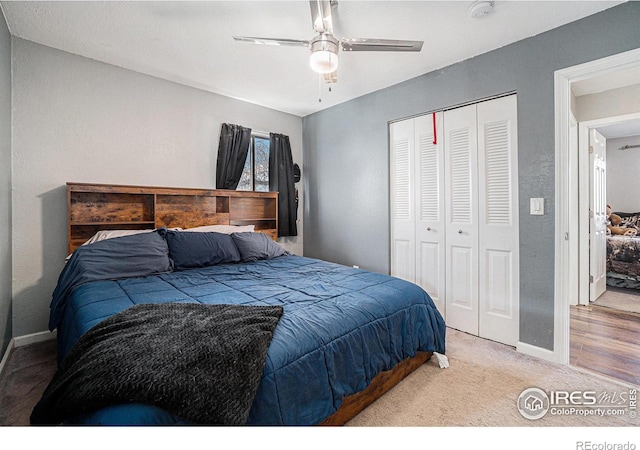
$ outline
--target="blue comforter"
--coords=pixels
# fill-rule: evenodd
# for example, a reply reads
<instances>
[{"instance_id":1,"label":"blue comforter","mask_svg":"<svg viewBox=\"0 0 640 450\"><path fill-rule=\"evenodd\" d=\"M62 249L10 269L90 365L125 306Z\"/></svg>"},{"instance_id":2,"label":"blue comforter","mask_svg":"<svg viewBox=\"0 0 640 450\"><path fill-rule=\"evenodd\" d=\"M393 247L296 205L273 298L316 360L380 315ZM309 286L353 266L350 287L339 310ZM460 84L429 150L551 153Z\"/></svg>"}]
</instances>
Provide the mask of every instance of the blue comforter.
<instances>
[{"instance_id":1,"label":"blue comforter","mask_svg":"<svg viewBox=\"0 0 640 450\"><path fill-rule=\"evenodd\" d=\"M428 294L416 285L396 278L314 259L291 255L248 263L215 265L210 267L165 273L142 277L87 282L74 287L60 302L57 311L64 311L58 329L59 359L64 358L79 337L102 320L133 305L145 303L198 302L205 304L269 305L283 306L284 312L271 341L262 378L251 409L248 424L265 424L308 425L320 423L339 408L344 397L364 389L376 375L419 351L445 353L445 324ZM114 406L72 419L70 423L111 424L164 424L185 423L182 419L150 405L130 404Z\"/></svg>"}]
</instances>

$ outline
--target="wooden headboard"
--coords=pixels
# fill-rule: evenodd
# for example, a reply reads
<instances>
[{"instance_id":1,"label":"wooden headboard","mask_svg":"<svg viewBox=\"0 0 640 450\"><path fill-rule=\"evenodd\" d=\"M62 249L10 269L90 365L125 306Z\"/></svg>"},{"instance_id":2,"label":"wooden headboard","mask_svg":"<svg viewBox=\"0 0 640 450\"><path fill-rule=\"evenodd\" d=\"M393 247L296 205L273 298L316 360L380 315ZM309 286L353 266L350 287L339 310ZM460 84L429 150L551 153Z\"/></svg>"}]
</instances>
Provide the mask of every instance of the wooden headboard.
<instances>
[{"instance_id":1,"label":"wooden headboard","mask_svg":"<svg viewBox=\"0 0 640 450\"><path fill-rule=\"evenodd\" d=\"M67 186L68 202L68 247L70 253L100 230L126 230L153 229L161 226L187 228L208 225L255 225L255 231L263 232L277 241L277 192L259 192L139 186L74 183L68 182Z\"/></svg>"}]
</instances>

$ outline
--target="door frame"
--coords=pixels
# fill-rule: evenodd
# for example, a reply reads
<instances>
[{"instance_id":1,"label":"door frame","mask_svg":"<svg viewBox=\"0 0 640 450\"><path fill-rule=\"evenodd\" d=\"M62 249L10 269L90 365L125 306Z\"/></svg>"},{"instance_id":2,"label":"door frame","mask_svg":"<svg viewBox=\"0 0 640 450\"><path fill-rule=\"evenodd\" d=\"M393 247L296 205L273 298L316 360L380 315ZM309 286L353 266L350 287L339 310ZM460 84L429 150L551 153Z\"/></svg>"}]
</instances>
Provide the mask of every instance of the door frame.
<instances>
[{"instance_id":1,"label":"door frame","mask_svg":"<svg viewBox=\"0 0 640 450\"><path fill-rule=\"evenodd\" d=\"M591 231L589 227L589 197L592 187L590 174L589 157L589 134L591 129L597 129L604 126L640 119L640 112L586 121L578 123L579 133L579 140L578 144L579 150L578 160L579 164L579 218L578 222L579 230L579 289L578 304L583 305L589 305L591 300L590 285L590 281L589 277L591 272L589 254Z\"/></svg>"},{"instance_id":2,"label":"door frame","mask_svg":"<svg viewBox=\"0 0 640 450\"><path fill-rule=\"evenodd\" d=\"M570 297L580 295L580 287L567 281L573 279L571 275L580 272L580 245L571 245L577 238L582 245L579 226L580 218L570 206L580 201L579 179L580 169L577 155L573 154L570 149L571 83L624 69L640 66L640 49L634 49L626 52L560 70L554 72L555 138L555 177L556 181L555 198L555 266L554 289L554 350L549 352L539 351L536 355L565 365L569 363L569 332L570 322L569 311Z\"/></svg>"}]
</instances>

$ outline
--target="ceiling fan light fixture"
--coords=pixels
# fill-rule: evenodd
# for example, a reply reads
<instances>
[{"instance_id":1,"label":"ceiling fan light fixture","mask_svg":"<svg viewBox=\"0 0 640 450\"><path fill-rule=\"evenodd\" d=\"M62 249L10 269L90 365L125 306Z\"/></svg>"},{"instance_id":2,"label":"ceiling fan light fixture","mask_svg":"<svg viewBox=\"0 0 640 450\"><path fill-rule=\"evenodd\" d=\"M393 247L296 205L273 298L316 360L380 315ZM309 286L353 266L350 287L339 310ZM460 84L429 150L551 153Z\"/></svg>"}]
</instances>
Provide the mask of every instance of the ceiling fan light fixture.
<instances>
[{"instance_id":1,"label":"ceiling fan light fixture","mask_svg":"<svg viewBox=\"0 0 640 450\"><path fill-rule=\"evenodd\" d=\"M322 51L317 51L311 54L310 59L310 65L313 70L318 73L323 74L330 73L334 72L337 68L338 64L338 57L336 53L324 50L320 50Z\"/></svg>"},{"instance_id":2,"label":"ceiling fan light fixture","mask_svg":"<svg viewBox=\"0 0 640 450\"><path fill-rule=\"evenodd\" d=\"M310 43L311 54L309 62L312 69L316 72L322 74L332 73L338 68L338 40L329 34L322 34Z\"/></svg>"},{"instance_id":3,"label":"ceiling fan light fixture","mask_svg":"<svg viewBox=\"0 0 640 450\"><path fill-rule=\"evenodd\" d=\"M333 34L333 23L338 0L310 0L312 26L317 35L311 40L233 36L236 41L246 42L254 44L305 47L310 49L309 63L313 71L321 75L320 80L324 79L326 83L337 83L337 72L340 49L345 52L421 52L423 41L398 40L394 39L352 38L345 38L337 39ZM480 1L476 3L488 4L493 5L493 1Z\"/></svg>"}]
</instances>

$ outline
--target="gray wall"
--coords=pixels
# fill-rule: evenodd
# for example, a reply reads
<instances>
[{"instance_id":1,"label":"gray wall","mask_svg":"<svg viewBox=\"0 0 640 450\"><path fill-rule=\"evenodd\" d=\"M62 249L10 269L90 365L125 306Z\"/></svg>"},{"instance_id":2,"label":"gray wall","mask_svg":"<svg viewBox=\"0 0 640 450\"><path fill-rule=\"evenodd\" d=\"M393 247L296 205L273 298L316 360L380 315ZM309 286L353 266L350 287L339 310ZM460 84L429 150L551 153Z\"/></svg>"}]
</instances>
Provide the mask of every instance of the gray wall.
<instances>
[{"instance_id":1,"label":"gray wall","mask_svg":"<svg viewBox=\"0 0 640 450\"><path fill-rule=\"evenodd\" d=\"M11 38L3 15L0 10L0 230L4 230L0 235L0 360L3 355L12 336L11 311Z\"/></svg>"},{"instance_id":2,"label":"gray wall","mask_svg":"<svg viewBox=\"0 0 640 450\"><path fill-rule=\"evenodd\" d=\"M553 349L554 298L554 71L640 47L640 2L630 2L565 26L513 44L303 118L305 182L306 186L305 233L305 255L362 267L384 273L389 273L389 206L388 121L516 90L518 96L521 292L520 341L548 349ZM541 216L529 216L529 197L545 197L545 214Z\"/></svg>"},{"instance_id":3,"label":"gray wall","mask_svg":"<svg viewBox=\"0 0 640 450\"><path fill-rule=\"evenodd\" d=\"M302 122L301 118L145 75L19 39L13 38L13 53L13 336L19 336L47 330L51 295L66 256L66 181L208 188L215 188L215 166L221 122L238 123L256 130L278 132L290 136L294 162L302 162ZM288 240L284 245L296 254L301 252L302 236Z\"/></svg>"}]
</instances>

